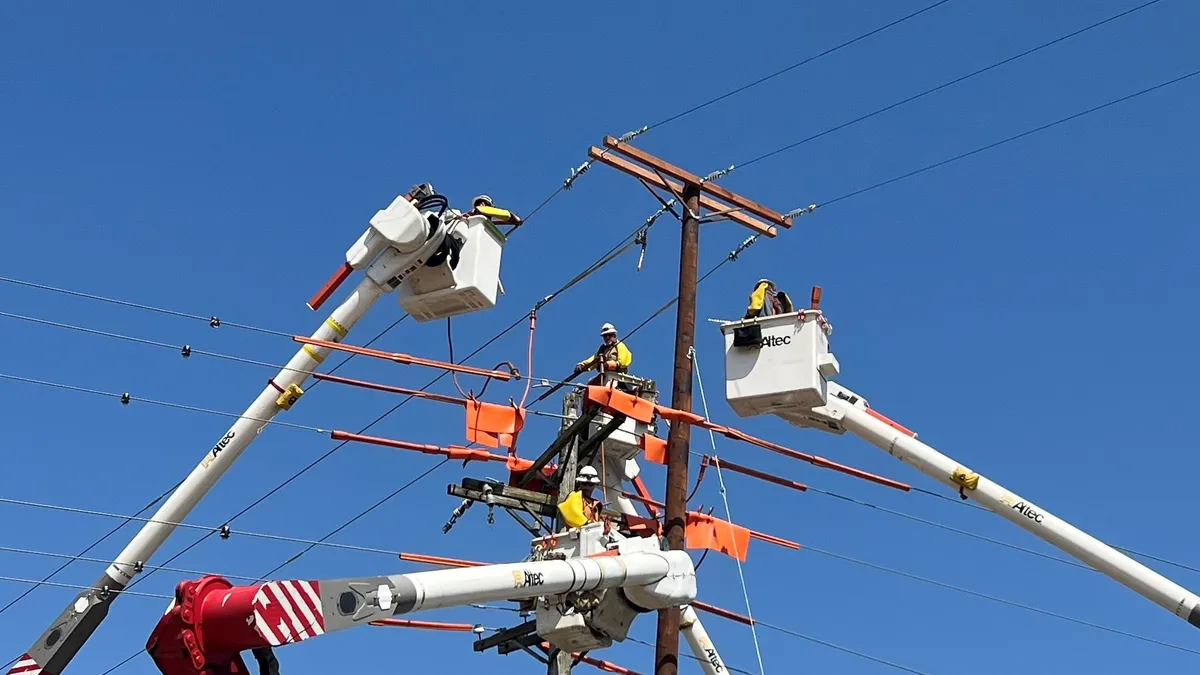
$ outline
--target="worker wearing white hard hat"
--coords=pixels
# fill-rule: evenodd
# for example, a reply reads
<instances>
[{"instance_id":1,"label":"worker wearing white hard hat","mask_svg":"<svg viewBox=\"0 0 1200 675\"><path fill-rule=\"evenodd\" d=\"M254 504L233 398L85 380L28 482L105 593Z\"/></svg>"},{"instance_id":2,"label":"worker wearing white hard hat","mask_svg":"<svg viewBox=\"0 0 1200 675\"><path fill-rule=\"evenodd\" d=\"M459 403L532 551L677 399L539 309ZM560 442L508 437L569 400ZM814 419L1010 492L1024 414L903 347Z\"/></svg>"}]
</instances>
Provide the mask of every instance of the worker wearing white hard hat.
<instances>
[{"instance_id":1,"label":"worker wearing white hard hat","mask_svg":"<svg viewBox=\"0 0 1200 675\"><path fill-rule=\"evenodd\" d=\"M576 365L573 373L578 374L587 370L594 369L603 372L627 373L632 361L632 354L622 341L618 340L617 331L614 325L610 323L603 323L600 332L602 343L594 355Z\"/></svg>"},{"instance_id":2,"label":"worker wearing white hard hat","mask_svg":"<svg viewBox=\"0 0 1200 675\"><path fill-rule=\"evenodd\" d=\"M593 466L585 465L578 470L574 488L581 493L582 501L582 510L586 519L593 522L598 521L603 507L599 500L595 499L592 495L593 491L602 484L597 470Z\"/></svg>"},{"instance_id":3,"label":"worker wearing white hard hat","mask_svg":"<svg viewBox=\"0 0 1200 675\"><path fill-rule=\"evenodd\" d=\"M788 313L793 311L792 304L786 293L778 289L773 281L764 277L757 281L749 297L749 302L744 319Z\"/></svg>"},{"instance_id":4,"label":"worker wearing white hard hat","mask_svg":"<svg viewBox=\"0 0 1200 675\"><path fill-rule=\"evenodd\" d=\"M493 224L500 225L507 224L517 226L521 225L522 221L516 213L509 210L496 207L491 197L485 194L481 194L473 198L472 203L472 214L478 214L487 217Z\"/></svg>"}]
</instances>

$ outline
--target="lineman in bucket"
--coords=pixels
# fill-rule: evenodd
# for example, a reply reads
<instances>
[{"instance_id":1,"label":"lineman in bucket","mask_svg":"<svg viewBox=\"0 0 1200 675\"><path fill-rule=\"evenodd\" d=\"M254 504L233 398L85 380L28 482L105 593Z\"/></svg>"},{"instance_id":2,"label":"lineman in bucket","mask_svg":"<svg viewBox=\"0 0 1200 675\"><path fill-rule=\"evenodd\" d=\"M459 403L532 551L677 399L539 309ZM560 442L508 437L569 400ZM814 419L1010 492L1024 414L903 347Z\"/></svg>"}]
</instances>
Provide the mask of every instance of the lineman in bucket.
<instances>
[{"instance_id":1,"label":"lineman in bucket","mask_svg":"<svg viewBox=\"0 0 1200 675\"><path fill-rule=\"evenodd\" d=\"M600 520L602 505L600 501L593 496L594 490L600 486L601 482L597 470L588 464L580 467L576 480L575 486L581 493L584 516L590 522L596 522Z\"/></svg>"},{"instance_id":2,"label":"lineman in bucket","mask_svg":"<svg viewBox=\"0 0 1200 675\"><path fill-rule=\"evenodd\" d=\"M601 328L602 343L594 355L576 365L574 371L575 375L591 369L603 372L627 373L632 361L632 354L622 341L617 338L617 329L610 323L605 323Z\"/></svg>"}]
</instances>

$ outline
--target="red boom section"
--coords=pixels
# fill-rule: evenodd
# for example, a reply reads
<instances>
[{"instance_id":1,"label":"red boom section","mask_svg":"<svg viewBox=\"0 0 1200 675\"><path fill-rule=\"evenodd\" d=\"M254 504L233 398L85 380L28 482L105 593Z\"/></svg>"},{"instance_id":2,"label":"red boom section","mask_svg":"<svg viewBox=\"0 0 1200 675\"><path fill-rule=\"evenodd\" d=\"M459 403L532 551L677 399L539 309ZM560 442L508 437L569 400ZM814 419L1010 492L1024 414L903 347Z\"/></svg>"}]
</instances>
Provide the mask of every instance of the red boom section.
<instances>
[{"instance_id":1,"label":"red boom section","mask_svg":"<svg viewBox=\"0 0 1200 675\"><path fill-rule=\"evenodd\" d=\"M324 633L324 623L317 582L297 581L270 582L246 586L234 586L222 577L210 575L196 580L180 582L176 587L174 604L158 622L145 647L162 675L243 675L249 672L239 652L291 643Z\"/></svg>"}]
</instances>

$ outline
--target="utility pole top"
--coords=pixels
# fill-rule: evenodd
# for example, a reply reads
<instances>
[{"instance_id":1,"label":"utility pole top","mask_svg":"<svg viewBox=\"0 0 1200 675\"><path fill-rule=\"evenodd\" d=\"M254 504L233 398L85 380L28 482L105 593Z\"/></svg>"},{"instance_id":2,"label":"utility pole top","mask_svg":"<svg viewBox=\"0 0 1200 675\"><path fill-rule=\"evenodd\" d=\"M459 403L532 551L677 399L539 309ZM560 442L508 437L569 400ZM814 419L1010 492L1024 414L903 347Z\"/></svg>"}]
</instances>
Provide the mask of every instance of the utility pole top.
<instances>
[{"instance_id":1,"label":"utility pole top","mask_svg":"<svg viewBox=\"0 0 1200 675\"><path fill-rule=\"evenodd\" d=\"M696 185L699 189L698 202L700 207L712 212L708 217L722 217L742 225L759 234L774 238L777 233L776 225L790 229L793 219L730 191L646 152L633 147L626 143L619 143L615 138L607 137L604 142L610 149L603 149L593 146L589 148L589 158L608 165L636 178L648 187L658 188L670 192L680 203L684 203L683 192L684 186L666 176L674 177L688 185ZM639 163L613 156L614 152L623 154ZM756 215L770 222L765 222L748 214Z\"/></svg>"}]
</instances>

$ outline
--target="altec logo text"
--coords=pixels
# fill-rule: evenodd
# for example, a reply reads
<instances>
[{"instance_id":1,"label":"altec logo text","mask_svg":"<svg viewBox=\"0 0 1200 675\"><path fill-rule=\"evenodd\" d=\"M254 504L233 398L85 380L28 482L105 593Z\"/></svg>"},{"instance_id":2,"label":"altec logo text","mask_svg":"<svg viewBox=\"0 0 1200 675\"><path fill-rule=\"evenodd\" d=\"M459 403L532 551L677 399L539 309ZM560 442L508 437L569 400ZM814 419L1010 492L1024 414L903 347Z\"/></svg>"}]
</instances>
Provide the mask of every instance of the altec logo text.
<instances>
[{"instance_id":1,"label":"altec logo text","mask_svg":"<svg viewBox=\"0 0 1200 675\"><path fill-rule=\"evenodd\" d=\"M760 345L763 348L773 347L791 344L791 337L789 334L784 336L766 336L762 338Z\"/></svg>"},{"instance_id":2,"label":"altec logo text","mask_svg":"<svg viewBox=\"0 0 1200 675\"><path fill-rule=\"evenodd\" d=\"M217 458L218 454L229 444L236 435L235 431L229 431L210 451L210 452L202 461L202 465L207 468L208 465Z\"/></svg>"}]
</instances>

